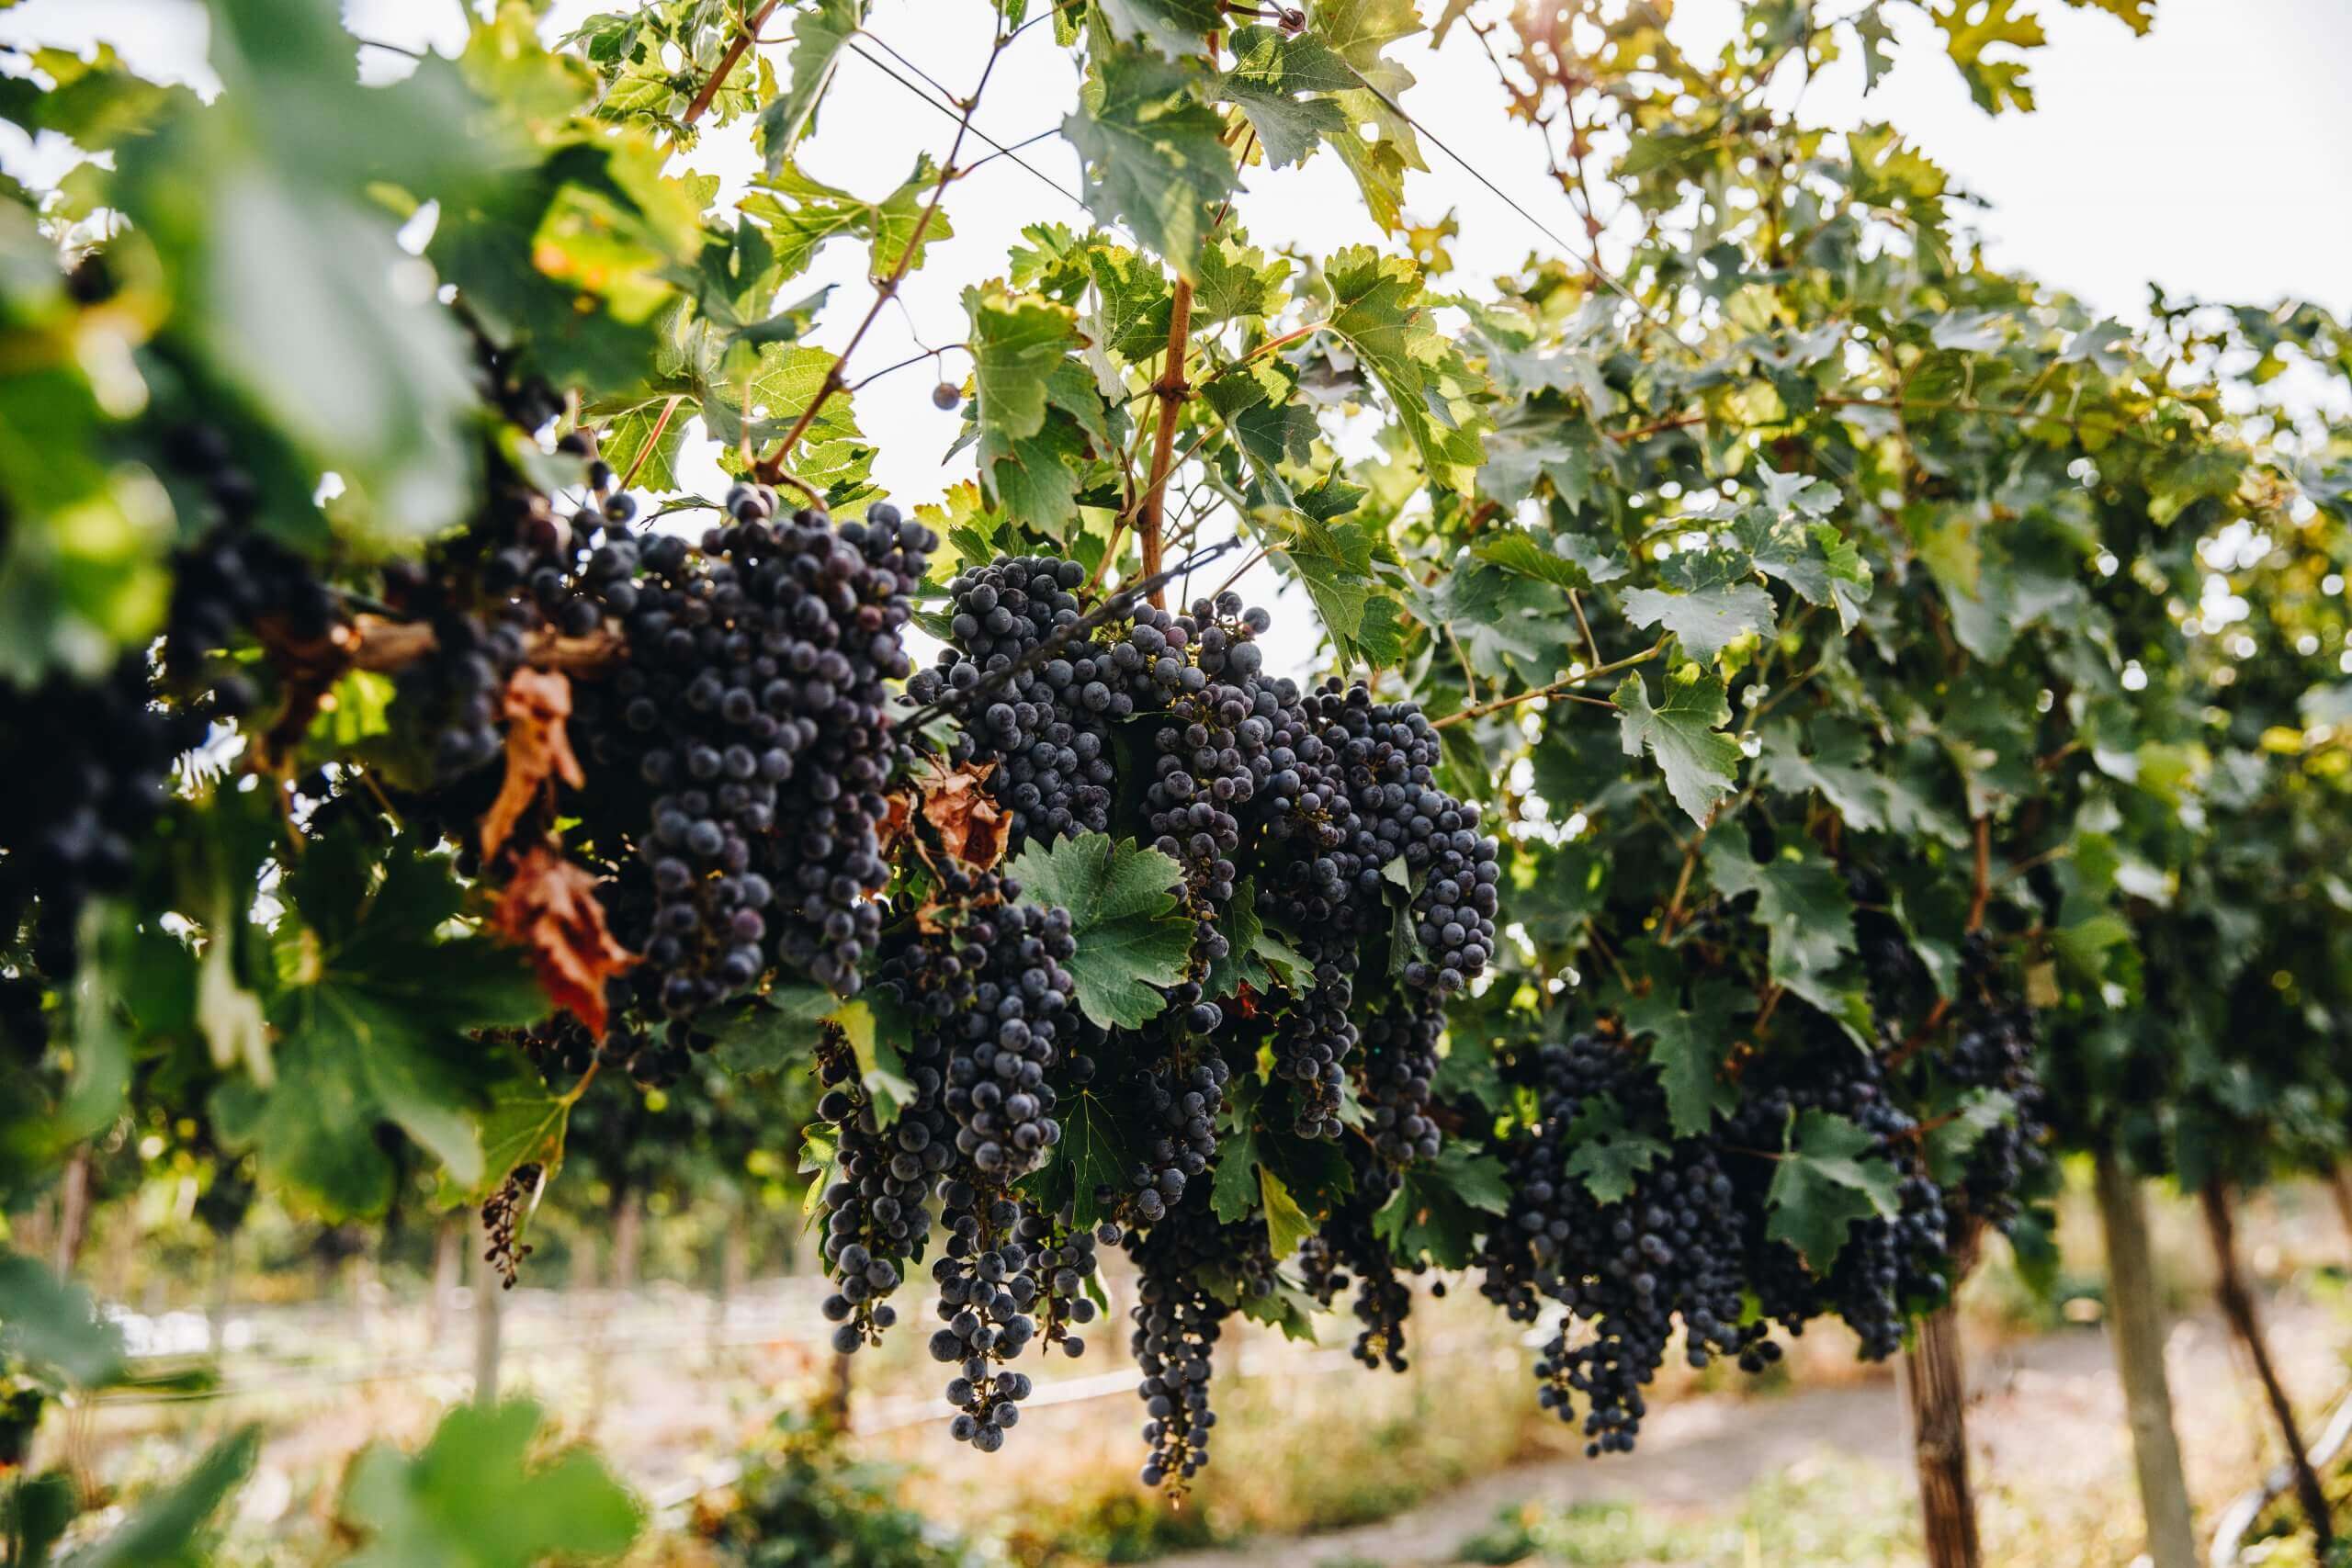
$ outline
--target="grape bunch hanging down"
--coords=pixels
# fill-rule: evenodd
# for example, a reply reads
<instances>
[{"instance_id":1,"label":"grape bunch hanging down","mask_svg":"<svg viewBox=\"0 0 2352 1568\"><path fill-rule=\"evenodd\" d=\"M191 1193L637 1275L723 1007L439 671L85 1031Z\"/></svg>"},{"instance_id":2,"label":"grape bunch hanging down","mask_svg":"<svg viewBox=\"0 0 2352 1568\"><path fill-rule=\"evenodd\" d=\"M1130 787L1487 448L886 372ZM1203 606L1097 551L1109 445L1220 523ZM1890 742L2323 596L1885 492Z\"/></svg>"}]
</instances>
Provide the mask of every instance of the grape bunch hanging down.
<instances>
[{"instance_id":1,"label":"grape bunch hanging down","mask_svg":"<svg viewBox=\"0 0 2352 1568\"><path fill-rule=\"evenodd\" d=\"M950 584L951 645L909 684L912 698L957 709L965 723L956 759L995 762L989 786L1011 817L1013 847L1087 829L1117 787L1114 729L1129 734L1142 797L1139 840L1177 862L1199 924L1197 958L1203 966L1228 956L1220 922L1247 862L1260 872L1255 886L1315 957L1318 989L1277 1044L1300 1100L1299 1122L1336 1136L1340 1082L1356 1041L1346 1016L1363 944L1391 932L1392 898L1408 899L1415 949L1396 965L1408 987L1452 994L1482 972L1494 950L1499 847L1477 832L1478 810L1437 788L1438 738L1414 705L1374 704L1367 688L1333 681L1310 693L1265 672L1257 638L1272 619L1228 591L1174 615L1121 595L1091 611L1075 592L1086 577L1077 562L1031 556L965 571ZM1223 1015L1216 998L1192 998L1185 1021L1196 1033L1215 1031Z\"/></svg>"},{"instance_id":2,"label":"grape bunch hanging down","mask_svg":"<svg viewBox=\"0 0 2352 1568\"><path fill-rule=\"evenodd\" d=\"M1091 1319L1094 1306L1080 1293L1095 1269L1092 1236L1029 1205L1015 1184L1049 1156L1061 1136L1046 1072L1063 1063L1062 1031L1075 1029L1072 978L1060 964L1075 951L1067 911L1019 902L1019 886L996 874L949 868L922 905L903 897L890 905L891 943L877 970L876 991L910 1021L899 1053L914 1095L888 1122L839 1050L821 1058L831 1087L819 1110L834 1126L842 1178L826 1192L827 1262L839 1286L825 1309L837 1322L836 1348L853 1350L888 1326L896 1313L883 1301L923 1256L934 1204L946 1240L932 1269L939 1323L928 1342L933 1358L953 1368L945 1396L957 1408L953 1435L986 1452L1001 1446L1031 1380L1009 1366L1038 1337L1080 1350L1070 1327Z\"/></svg>"},{"instance_id":3,"label":"grape bunch hanging down","mask_svg":"<svg viewBox=\"0 0 2352 1568\"><path fill-rule=\"evenodd\" d=\"M1064 910L1030 908L1000 874L954 866L942 840L917 857L950 869L915 874L920 897L889 906L875 989L910 1020L898 1046L912 1094L895 1134L838 1053L830 1059L842 1177L827 1195L842 1342L865 1342L879 1326L872 1303L921 1255L894 1227L937 1223L948 1238L932 1270L941 1299L931 1350L952 1369L956 1435L988 1450L1016 1422L1023 1383L1007 1365L1029 1340L1092 1315L1082 1288L1097 1242L1119 1241L1146 1275L1135 1325L1154 1483L1184 1483L1206 1459L1212 1348L1228 1315L1272 1301L1278 1269L1258 1227L1220 1220L1211 1199L1227 1118L1266 1119L1273 1136L1345 1140L1357 1198L1302 1264L1301 1280L1326 1303L1354 1291L1368 1364L1402 1366L1410 1269L1391 1263L1372 1222L1408 1168L1442 1147L1433 1087L1443 1040L1443 1003L1484 972L1494 949L1499 845L1479 833L1479 813L1440 787L1438 735L1418 710L1336 680L1309 689L1267 672L1257 639L1272 622L1228 592L1170 613L1126 592L1094 596L1078 563L1034 555L967 567L947 585L945 649L907 684L908 698L955 721L944 763L985 783L1015 854L1102 832L1158 854L1187 934L1181 966L1147 1024L1082 1018L1063 965L1086 941ZM1029 1193L1059 1190L1063 1103L1079 1094L1119 1119L1119 1165L1087 1168L1087 1219L1037 1210ZM1235 919L1278 932L1279 979L1234 949ZM1273 1065L1271 1084L1256 1082L1261 1047Z\"/></svg>"},{"instance_id":4,"label":"grape bunch hanging down","mask_svg":"<svg viewBox=\"0 0 2352 1568\"><path fill-rule=\"evenodd\" d=\"M1086 575L1075 562L1044 558L1005 559L961 573L948 584L953 643L936 667L918 672L908 687L917 703L934 703L955 694L976 707L956 744L953 761L989 762L998 771L991 785L1018 840L1048 842L1076 831L1102 832L1108 827L1113 776L1108 726L1134 712L1134 697L1117 678L1117 671L1091 642L1071 636L1081 616L1075 591Z\"/></svg>"},{"instance_id":5,"label":"grape bunch hanging down","mask_svg":"<svg viewBox=\"0 0 2352 1568\"><path fill-rule=\"evenodd\" d=\"M1645 1059L1615 1042L1583 1033L1562 1044L1547 1044L1518 1066L1524 1087L1535 1096L1535 1116L1507 1145L1512 1200L1485 1241L1481 1290L1516 1322L1536 1323L1547 1301L1565 1310L1535 1366L1539 1402L1565 1421L1580 1420L1589 1455L1631 1450L1645 1410L1643 1391L1664 1362L1678 1325L1692 1366L1728 1355L1751 1371L1778 1354L1759 1325L1743 1325L1742 1294L1758 1213L1743 1212L1736 1182L1704 1138L1651 1146L1649 1163L1606 1198L1578 1175L1572 1158L1587 1138L1644 1136L1633 1131L1665 1121L1663 1096ZM1596 1123L1622 1118L1613 1134ZM1590 1337L1578 1341L1578 1325L1589 1325Z\"/></svg>"},{"instance_id":6,"label":"grape bunch hanging down","mask_svg":"<svg viewBox=\"0 0 2352 1568\"><path fill-rule=\"evenodd\" d=\"M157 706L144 660L125 660L96 683L56 676L27 691L0 682L0 748L10 760L9 807L0 814L0 939L12 944L20 928L32 921L33 952L43 972L60 979L74 971L75 922L88 899L126 889L133 876L137 843L163 807L175 759L205 739L208 722L195 711Z\"/></svg>"},{"instance_id":7,"label":"grape bunch hanging down","mask_svg":"<svg viewBox=\"0 0 2352 1568\"><path fill-rule=\"evenodd\" d=\"M1881 1360L1899 1350L1907 1322L1949 1296L1963 1219L1974 1202L1967 1179L1940 1183L1930 1167L1929 1144L1940 1129L1922 1121L1889 1048L1864 1050L1826 1019L1792 1018L1772 1048L1744 1058L1736 1104L1696 1131L1677 1130L1656 1066L1619 1032L1596 1031L1516 1057L1505 1077L1532 1098L1535 1111L1506 1138L1510 1205L1486 1236L1479 1259L1483 1292L1519 1322L1539 1322L1550 1303L1561 1316L1535 1367L1542 1404L1581 1427L1589 1454L1630 1450L1646 1411L1644 1391L1665 1362L1677 1336L1694 1368L1725 1357L1753 1373L1781 1358L1771 1329L1800 1335L1813 1319L1835 1316L1855 1335L1861 1358ZM1843 1137L1832 1157L1882 1168L1886 1206L1838 1225L1834 1254L1807 1256L1776 1221L1783 1198L1775 1180L1783 1161L1806 1156L1804 1140L1824 1127Z\"/></svg>"},{"instance_id":8,"label":"grape bunch hanging down","mask_svg":"<svg viewBox=\"0 0 2352 1568\"><path fill-rule=\"evenodd\" d=\"M910 671L901 637L933 536L885 505L852 523L806 512L777 519L773 492L743 486L728 498L733 523L705 534L699 550L671 536L598 547L582 574L626 637L626 662L582 695L578 724L593 770L585 837L610 858L616 882L608 900L618 937L646 958L624 981L627 1002L643 1016L665 1018L671 1043L691 1040L691 1021L777 967L847 995L857 991L863 964L876 950L888 873L877 835L900 745L887 710L888 684Z\"/></svg>"}]
</instances>

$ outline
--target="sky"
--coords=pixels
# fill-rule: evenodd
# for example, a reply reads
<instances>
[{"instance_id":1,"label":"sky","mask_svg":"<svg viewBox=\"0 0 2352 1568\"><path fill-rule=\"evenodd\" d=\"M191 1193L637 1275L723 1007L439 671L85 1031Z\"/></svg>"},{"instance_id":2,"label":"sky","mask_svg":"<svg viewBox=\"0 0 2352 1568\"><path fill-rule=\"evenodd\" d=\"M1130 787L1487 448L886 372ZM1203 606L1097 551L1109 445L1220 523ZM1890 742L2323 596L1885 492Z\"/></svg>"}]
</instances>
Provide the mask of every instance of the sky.
<instances>
[{"instance_id":1,"label":"sky","mask_svg":"<svg viewBox=\"0 0 2352 1568\"><path fill-rule=\"evenodd\" d=\"M2352 57L2352 0L2157 0L2154 31L2137 39L2111 17L2042 0L2050 45L2031 57L2038 112L1989 118L1975 107L1924 19L1904 13L1897 68L1866 100L1857 57L1841 62L1803 89L1805 118L1833 127L1889 119L1990 206L1980 220L1996 264L2023 269L2126 320L2143 316L2150 281L2176 293L2265 305L2291 295L2352 312L2352 96L2341 83ZM953 229L860 347L852 377L962 338L962 288L1000 274L1023 225L1053 219L1083 225L1079 189L1077 159L1051 134L1012 159L996 158L949 192ZM1477 40L1458 27L1438 51L1412 39L1392 51L1419 80L1402 100L1422 126L1558 235L1577 227L1529 128L1510 121ZM800 160L809 175L862 194L883 195L905 178L920 153L942 154L954 123L866 61L850 54ZM136 68L207 89L205 17L196 0L28 0L0 14L0 43L114 44ZM902 505L933 500L971 471L968 457L944 458L963 420L932 405L933 377L921 365L863 389L856 416L878 451L876 477ZM1303 169L1248 171L1234 213L1255 243L1318 251L1380 240L1343 168L1327 152ZM1408 213L1426 220L1453 210L1461 225L1453 285L1464 287L1559 246L1430 143L1428 171L1408 178ZM982 0L874 0L869 35L960 96L985 57L991 13ZM1077 92L1073 64L1040 25L1018 40L994 72L976 125L1007 146L1057 128ZM354 34L405 48L454 51L464 33L459 0L346 0ZM834 243L794 292L840 285L810 341L839 347L869 303L860 245ZM739 197L757 166L745 125L709 135L683 163L724 178L723 201ZM1737 0L1679 0L1671 28L1686 47L1717 44L1736 22ZM56 173L56 154L0 126L0 165L23 177ZM1313 634L1279 605L1272 666L1305 669ZM707 494L722 487L707 445L690 439L685 481ZM362 74L387 79L411 68L398 52L364 50ZM557 0L550 19L560 28L616 1ZM1276 585L1262 567L1242 581L1244 594L1271 600Z\"/></svg>"}]
</instances>

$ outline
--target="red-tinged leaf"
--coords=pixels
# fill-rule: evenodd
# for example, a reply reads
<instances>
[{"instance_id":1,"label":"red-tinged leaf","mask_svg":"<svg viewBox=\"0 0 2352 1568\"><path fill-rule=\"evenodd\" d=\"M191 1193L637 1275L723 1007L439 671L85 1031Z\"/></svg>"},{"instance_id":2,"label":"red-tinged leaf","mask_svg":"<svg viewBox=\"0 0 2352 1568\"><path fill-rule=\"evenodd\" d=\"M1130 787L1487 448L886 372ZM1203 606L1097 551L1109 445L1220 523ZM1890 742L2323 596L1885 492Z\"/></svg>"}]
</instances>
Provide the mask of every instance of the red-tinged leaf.
<instances>
[{"instance_id":1,"label":"red-tinged leaf","mask_svg":"<svg viewBox=\"0 0 2352 1568\"><path fill-rule=\"evenodd\" d=\"M517 822L538 798L550 778L559 778L577 790L584 784L584 774L570 743L566 723L572 709L569 678L560 671L542 671L525 666L517 669L509 681L504 698L506 729L506 770L500 793L481 821L481 852L486 862L494 859L504 847Z\"/></svg>"},{"instance_id":2,"label":"red-tinged leaf","mask_svg":"<svg viewBox=\"0 0 2352 1568\"><path fill-rule=\"evenodd\" d=\"M492 930L527 950L544 991L554 1005L571 1011L599 1037L606 1029L605 983L637 961L611 934L590 873L541 844L526 851L492 918Z\"/></svg>"}]
</instances>

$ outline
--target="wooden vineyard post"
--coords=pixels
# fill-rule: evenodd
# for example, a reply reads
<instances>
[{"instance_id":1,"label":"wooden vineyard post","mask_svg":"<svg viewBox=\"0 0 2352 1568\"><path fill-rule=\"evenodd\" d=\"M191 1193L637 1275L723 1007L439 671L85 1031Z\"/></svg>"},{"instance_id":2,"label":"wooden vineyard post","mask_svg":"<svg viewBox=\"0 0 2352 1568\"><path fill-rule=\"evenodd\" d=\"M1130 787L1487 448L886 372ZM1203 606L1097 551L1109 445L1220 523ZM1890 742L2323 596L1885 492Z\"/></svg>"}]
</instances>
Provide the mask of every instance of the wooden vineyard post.
<instances>
[{"instance_id":1,"label":"wooden vineyard post","mask_svg":"<svg viewBox=\"0 0 2352 1568\"><path fill-rule=\"evenodd\" d=\"M2247 1351L2284 1442L2299 1504L2312 1526L2317 1555L2324 1558L2334 1542L2334 1532L2324 1493L2312 1468L2290 1401L2269 1353L2253 1298L2241 1269L2234 1243L2233 1222L2225 1188L2219 1179L2206 1182L2199 1194L2217 1266L2217 1294L2227 1320Z\"/></svg>"},{"instance_id":2,"label":"wooden vineyard post","mask_svg":"<svg viewBox=\"0 0 2352 1568\"><path fill-rule=\"evenodd\" d=\"M2154 1568L2196 1568L2197 1559L2191 1511L2176 1430L2165 1357L2163 1315L2156 1294L2143 1192L2111 1151L2100 1150L2095 1165L2097 1196L2102 1217L2108 1264L2108 1321L2125 1399L2146 1532L2148 1557Z\"/></svg>"},{"instance_id":3,"label":"wooden vineyard post","mask_svg":"<svg viewBox=\"0 0 2352 1568\"><path fill-rule=\"evenodd\" d=\"M1904 1355L1904 1384L1910 1414L1921 1504L1926 1557L1930 1568L1980 1568L1981 1550L1970 1479L1964 1415L1966 1396L1963 1359L1955 1306L1948 1303L1920 1320Z\"/></svg>"},{"instance_id":4,"label":"wooden vineyard post","mask_svg":"<svg viewBox=\"0 0 2352 1568\"><path fill-rule=\"evenodd\" d=\"M498 1269L483 1249L477 1249L472 1268L472 1313L474 1326L474 1400L480 1404L493 1404L498 1398L501 1365L504 1282Z\"/></svg>"}]
</instances>

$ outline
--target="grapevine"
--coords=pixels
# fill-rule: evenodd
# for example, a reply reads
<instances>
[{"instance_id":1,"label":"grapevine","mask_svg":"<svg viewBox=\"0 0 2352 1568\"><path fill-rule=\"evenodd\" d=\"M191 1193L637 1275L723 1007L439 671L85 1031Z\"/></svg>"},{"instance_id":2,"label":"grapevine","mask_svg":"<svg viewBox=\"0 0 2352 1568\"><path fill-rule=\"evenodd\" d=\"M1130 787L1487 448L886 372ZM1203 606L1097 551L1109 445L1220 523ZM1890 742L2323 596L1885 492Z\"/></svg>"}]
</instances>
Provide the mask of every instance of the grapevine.
<instances>
[{"instance_id":1,"label":"grapevine","mask_svg":"<svg viewBox=\"0 0 2352 1568\"><path fill-rule=\"evenodd\" d=\"M204 1214L232 1227L260 1195L330 1223L383 1220L429 1189L506 1284L531 1271L541 1195L593 1188L618 1207L680 1169L805 1196L822 1255L824 1338L844 1359L904 1333L937 1364L950 1434L983 1455L1013 1447L1024 1406L1103 1317L1122 1318L1143 1411L1141 1480L1180 1495L1204 1476L1233 1336L1344 1313L1356 1362L1400 1372L1425 1351L1413 1309L1456 1274L1529 1339L1530 1395L1600 1458L1637 1445L1670 1359L1759 1373L1825 1323L1868 1361L1921 1353L1989 1247L2045 1249L2066 1156L2196 1188L2225 1254L2230 1193L2284 1173L2328 1173L2352 1143L2345 861L2352 466L2345 422L2283 389L2352 376L2352 331L2317 306L2156 302L2137 326L1997 265L1944 170L1892 127L1812 125L1788 77L1887 68L1889 0L1838 16L1756 0L1719 62L1649 7L1447 6L1432 30L1467 29L1586 244L1458 158L1415 119L1411 6L1368 0L1204 13L1155 0L998 7L961 97L880 64L890 17L860 5L627 6L551 37L528 6L471 7L453 58L354 39L307 0L217 6L217 96L160 88L107 53L28 52L0 117L87 160L50 191L0 182L1 633L0 1198L12 1214L138 1125L214 1172ZM1074 156L1073 205L931 298L989 181L1058 179L989 133L1013 50L1062 51L1083 85L1053 117ZM833 187L809 147L876 111L837 83L853 51L953 123L894 190ZM1543 238L1521 265L1455 271L1422 174L1484 188ZM1376 244L1246 229L1316 159L1360 192ZM53 1395L117 1371L97 1352L46 1366L0 1353L10 1462ZM1943 55L1987 112L2030 106L2024 64L1943 27ZM909 494L868 433L905 413L939 437ZM854 248L854 285L828 292L808 275ZM415 68L362 86L360 47Z\"/></svg>"}]
</instances>

